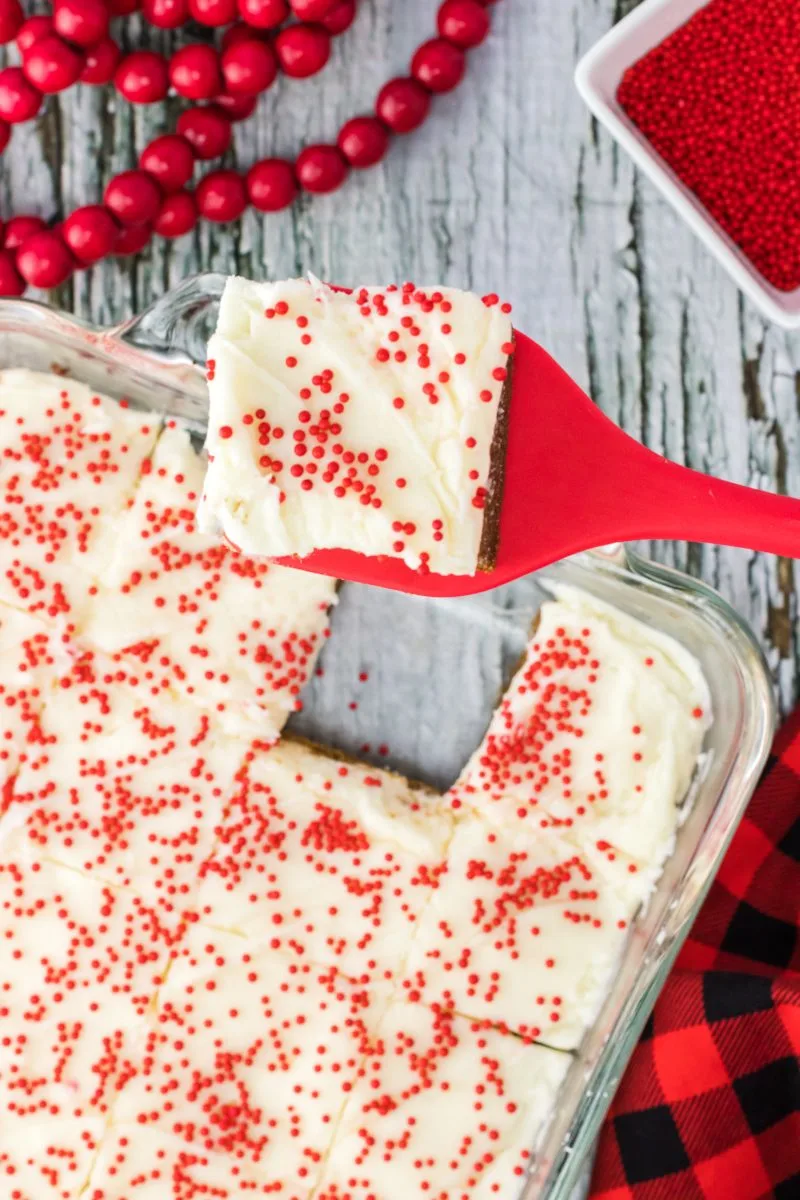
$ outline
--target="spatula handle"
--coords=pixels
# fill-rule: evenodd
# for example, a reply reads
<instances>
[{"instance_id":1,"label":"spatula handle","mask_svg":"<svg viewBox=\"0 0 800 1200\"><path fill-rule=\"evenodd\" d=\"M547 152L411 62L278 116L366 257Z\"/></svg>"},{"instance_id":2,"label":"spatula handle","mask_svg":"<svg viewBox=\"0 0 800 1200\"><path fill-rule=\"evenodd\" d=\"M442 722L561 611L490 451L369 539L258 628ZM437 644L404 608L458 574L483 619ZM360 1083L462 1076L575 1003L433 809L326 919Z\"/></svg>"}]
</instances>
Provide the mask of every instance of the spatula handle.
<instances>
[{"instance_id":1,"label":"spatula handle","mask_svg":"<svg viewBox=\"0 0 800 1200\"><path fill-rule=\"evenodd\" d=\"M612 422L540 346L522 334L517 335L498 566L491 574L493 583L505 582L572 553L613 542L644 539L686 540L742 547L800 559L800 501L727 483L677 465L646 448Z\"/></svg>"},{"instance_id":2,"label":"spatula handle","mask_svg":"<svg viewBox=\"0 0 800 1200\"><path fill-rule=\"evenodd\" d=\"M648 461L640 499L630 517L631 527L624 534L625 538L664 538L734 546L800 559L800 500L773 494L723 481L677 465L645 451Z\"/></svg>"}]
</instances>

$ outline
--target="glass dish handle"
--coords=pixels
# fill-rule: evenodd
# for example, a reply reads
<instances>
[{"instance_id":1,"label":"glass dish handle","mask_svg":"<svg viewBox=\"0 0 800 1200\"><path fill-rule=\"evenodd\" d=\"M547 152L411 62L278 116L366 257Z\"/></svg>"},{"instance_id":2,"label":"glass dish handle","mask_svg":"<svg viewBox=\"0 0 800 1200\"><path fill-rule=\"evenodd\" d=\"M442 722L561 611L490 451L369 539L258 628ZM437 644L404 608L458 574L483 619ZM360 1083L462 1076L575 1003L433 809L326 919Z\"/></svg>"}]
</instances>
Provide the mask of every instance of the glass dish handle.
<instances>
[{"instance_id":1,"label":"glass dish handle","mask_svg":"<svg viewBox=\"0 0 800 1200\"><path fill-rule=\"evenodd\" d=\"M151 351L176 363L190 362L198 366L205 366L207 343L216 323L218 307L226 276L207 273L190 278L158 299L142 313L108 331L108 338L143 351Z\"/></svg>"}]
</instances>

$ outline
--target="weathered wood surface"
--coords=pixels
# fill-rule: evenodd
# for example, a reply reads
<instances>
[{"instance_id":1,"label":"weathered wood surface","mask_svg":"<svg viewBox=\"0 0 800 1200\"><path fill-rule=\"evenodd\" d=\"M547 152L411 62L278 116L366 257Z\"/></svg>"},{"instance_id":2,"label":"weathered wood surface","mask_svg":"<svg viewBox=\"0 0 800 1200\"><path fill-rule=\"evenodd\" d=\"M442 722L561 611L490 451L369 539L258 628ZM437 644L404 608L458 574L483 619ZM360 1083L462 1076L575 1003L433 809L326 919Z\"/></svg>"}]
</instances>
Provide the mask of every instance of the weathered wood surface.
<instances>
[{"instance_id":1,"label":"weathered wood surface","mask_svg":"<svg viewBox=\"0 0 800 1200\"><path fill-rule=\"evenodd\" d=\"M439 102L423 130L395 146L383 166L355 177L333 197L304 200L290 212L263 219L250 213L240 226L202 230L172 246L158 242L136 262L107 263L81 276L56 299L97 322L119 321L197 269L236 270L258 276L287 276L308 269L344 284L406 278L494 289L513 300L519 325L539 339L623 427L674 459L728 478L800 495L800 338L786 336L760 319L695 239L590 119L571 83L575 60L636 0L503 0L494 8L491 39L472 56L467 83ZM99 199L108 176L129 165L150 136L171 126L178 109L134 111L106 89L78 88L50 104L37 125L18 129L0 164L0 215L36 211L47 217ZM345 117L368 109L380 84L406 66L410 53L434 28L437 0L361 0L357 22L336 46L332 62L317 80L280 82L261 102L256 116L238 128L231 162L242 167L271 152L293 154L303 142L331 139ZM656 558L686 568L711 582L749 619L764 645L783 708L798 696L797 581L792 563L742 551L656 543L649 549ZM119 29L127 45L168 46L171 41L129 19Z\"/></svg>"}]
</instances>

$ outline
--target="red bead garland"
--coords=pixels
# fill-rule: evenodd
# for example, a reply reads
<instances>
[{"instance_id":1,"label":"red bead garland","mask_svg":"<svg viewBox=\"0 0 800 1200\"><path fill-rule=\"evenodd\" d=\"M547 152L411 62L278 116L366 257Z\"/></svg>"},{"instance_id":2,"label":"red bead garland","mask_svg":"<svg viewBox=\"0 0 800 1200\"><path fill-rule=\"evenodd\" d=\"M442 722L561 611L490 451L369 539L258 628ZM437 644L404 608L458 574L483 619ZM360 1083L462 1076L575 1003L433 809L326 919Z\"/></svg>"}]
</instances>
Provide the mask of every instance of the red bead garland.
<instances>
[{"instance_id":1,"label":"red bead garland","mask_svg":"<svg viewBox=\"0 0 800 1200\"><path fill-rule=\"evenodd\" d=\"M61 37L76 45L86 47L92 46L107 35L109 22L109 13L104 0L56 0L53 16L54 28Z\"/></svg>"},{"instance_id":2,"label":"red bead garland","mask_svg":"<svg viewBox=\"0 0 800 1200\"><path fill-rule=\"evenodd\" d=\"M28 82L44 94L53 94L66 89L79 80L84 64L82 55L59 37L51 34L35 41L23 58L23 71Z\"/></svg>"},{"instance_id":3,"label":"red bead garland","mask_svg":"<svg viewBox=\"0 0 800 1200\"><path fill-rule=\"evenodd\" d=\"M293 164L286 160L274 158L260 161L252 166L246 175L246 186L250 203L253 207L262 212L274 212L289 206L294 200L298 192L298 186Z\"/></svg>"},{"instance_id":4,"label":"red bead garland","mask_svg":"<svg viewBox=\"0 0 800 1200\"><path fill-rule=\"evenodd\" d=\"M151 221L160 209L162 196L159 186L145 170L131 170L120 173L107 184L103 202L120 223L137 225Z\"/></svg>"},{"instance_id":5,"label":"red bead garland","mask_svg":"<svg viewBox=\"0 0 800 1200\"><path fill-rule=\"evenodd\" d=\"M268 44L251 36L244 39L224 50L221 57L221 68L228 94L258 95L269 88L278 74L278 64L274 53Z\"/></svg>"},{"instance_id":6,"label":"red bead garland","mask_svg":"<svg viewBox=\"0 0 800 1200\"><path fill-rule=\"evenodd\" d=\"M119 256L136 255L149 243L152 232L152 225L148 222L139 224L131 224L124 227L121 231L114 248L114 255Z\"/></svg>"},{"instance_id":7,"label":"red bead garland","mask_svg":"<svg viewBox=\"0 0 800 1200\"><path fill-rule=\"evenodd\" d=\"M194 170L194 156L193 147L186 138L179 133L163 135L153 140L143 151L139 159L140 168L148 174L156 181L163 191L168 193L182 189L191 178Z\"/></svg>"},{"instance_id":8,"label":"red bead garland","mask_svg":"<svg viewBox=\"0 0 800 1200\"><path fill-rule=\"evenodd\" d=\"M236 19L237 11L236 0L188 0L189 13L192 19L198 23L210 27L221 27L229 24Z\"/></svg>"},{"instance_id":9,"label":"red bead garland","mask_svg":"<svg viewBox=\"0 0 800 1200\"><path fill-rule=\"evenodd\" d=\"M111 82L129 103L144 104L164 100L170 88L188 100L208 102L185 110L178 119L175 133L158 136L141 152L138 169L122 172L107 183L103 203L79 207L57 227L48 228L40 218L21 216L8 221L0 239L0 295L21 295L26 283L38 287L57 287L75 271L107 256L139 253L154 233L169 239L190 233L200 217L219 223L237 220L249 205L263 214L287 208L301 191L327 194L342 185L351 169L373 166L385 156L392 134L408 134L426 119L433 94L454 89L464 76L466 50L484 41L490 24L486 8L494 0L443 0L438 15L438 36L422 44L413 57L409 76L390 79L377 96L374 115L357 116L344 123L334 144L314 144L302 149L295 162L272 157L253 164L244 177L230 168L210 171L190 190L195 162L221 157L231 144L232 123L249 117L260 94L272 85L279 71L299 79L315 75L329 60L332 39L350 27L356 12L356 0L55 0L54 13L25 19L18 0L0 0L0 42L15 39L24 65L0 70L0 154L9 139L12 125L35 117L46 93L58 92L78 81L99 86ZM159 29L177 29L191 19L210 28L226 27L219 50L205 42L184 45L168 59L148 49L123 55L108 31L109 18L140 9L145 19Z\"/></svg>"},{"instance_id":10,"label":"red bead garland","mask_svg":"<svg viewBox=\"0 0 800 1200\"><path fill-rule=\"evenodd\" d=\"M19 28L16 38L16 45L22 55L39 39L54 32L54 26L52 18L44 15L30 17Z\"/></svg>"},{"instance_id":11,"label":"red bead garland","mask_svg":"<svg viewBox=\"0 0 800 1200\"><path fill-rule=\"evenodd\" d=\"M352 23L356 14L356 5L355 0L338 0L329 10L326 16L322 18L321 23L332 36L337 36L344 32Z\"/></svg>"},{"instance_id":12,"label":"red bead garland","mask_svg":"<svg viewBox=\"0 0 800 1200\"><path fill-rule=\"evenodd\" d=\"M24 20L24 15L19 0L0 0L0 44L5 44L13 40Z\"/></svg>"},{"instance_id":13,"label":"red bead garland","mask_svg":"<svg viewBox=\"0 0 800 1200\"><path fill-rule=\"evenodd\" d=\"M318 21L327 16L335 5L336 0L290 0L291 9L300 21Z\"/></svg>"},{"instance_id":14,"label":"red bead garland","mask_svg":"<svg viewBox=\"0 0 800 1200\"><path fill-rule=\"evenodd\" d=\"M295 171L301 187L312 193L325 193L335 190L344 182L348 171L348 163L338 147L324 144L316 144L303 149L295 162Z\"/></svg>"},{"instance_id":15,"label":"red bead garland","mask_svg":"<svg viewBox=\"0 0 800 1200\"><path fill-rule=\"evenodd\" d=\"M166 97L169 87L169 71L167 62L163 55L150 51L136 51L124 57L117 68L114 77L114 83L117 89L130 103L143 104L158 102Z\"/></svg>"},{"instance_id":16,"label":"red bead garland","mask_svg":"<svg viewBox=\"0 0 800 1200\"><path fill-rule=\"evenodd\" d=\"M0 253L0 296L21 296L25 290L25 281L19 273L16 266L16 257L13 251L3 249Z\"/></svg>"},{"instance_id":17,"label":"red bead garland","mask_svg":"<svg viewBox=\"0 0 800 1200\"><path fill-rule=\"evenodd\" d=\"M488 34L490 26L489 17L485 7L477 0L445 0L438 13L437 24L440 35L463 49L471 48L481 43Z\"/></svg>"},{"instance_id":18,"label":"red bead garland","mask_svg":"<svg viewBox=\"0 0 800 1200\"><path fill-rule=\"evenodd\" d=\"M177 238L191 231L197 223L198 216L197 207L194 196L188 190L180 190L168 196L164 200L154 223L154 232L163 237L170 238Z\"/></svg>"},{"instance_id":19,"label":"red bead garland","mask_svg":"<svg viewBox=\"0 0 800 1200\"><path fill-rule=\"evenodd\" d=\"M198 210L203 217L215 223L223 223L239 219L247 206L247 193L244 181L237 171L231 170L218 170L209 173L198 184L195 193Z\"/></svg>"},{"instance_id":20,"label":"red bead garland","mask_svg":"<svg viewBox=\"0 0 800 1200\"><path fill-rule=\"evenodd\" d=\"M225 93L221 93L215 98L214 105L222 110L231 122L239 122L248 118L254 112L257 102L257 96L247 96L243 95L235 96Z\"/></svg>"},{"instance_id":21,"label":"red bead garland","mask_svg":"<svg viewBox=\"0 0 800 1200\"><path fill-rule=\"evenodd\" d=\"M46 222L38 216L17 216L8 220L5 225L3 240L4 247L8 250L18 250L27 238L36 233L46 229Z\"/></svg>"},{"instance_id":22,"label":"red bead garland","mask_svg":"<svg viewBox=\"0 0 800 1200\"><path fill-rule=\"evenodd\" d=\"M84 67L80 77L81 82L94 85L103 85L109 83L113 78L121 56L120 48L112 38L104 38L86 52Z\"/></svg>"},{"instance_id":23,"label":"red bead garland","mask_svg":"<svg viewBox=\"0 0 800 1200\"><path fill-rule=\"evenodd\" d=\"M176 52L169 65L169 77L172 85L180 95L192 100L211 99L221 90L223 85L219 64L219 55L214 47L201 43L186 46Z\"/></svg>"},{"instance_id":24,"label":"red bead garland","mask_svg":"<svg viewBox=\"0 0 800 1200\"><path fill-rule=\"evenodd\" d=\"M178 118L177 131L190 145L195 157L200 160L207 160L221 157L229 147L232 136L231 122L222 110L216 104L205 107L189 108Z\"/></svg>"},{"instance_id":25,"label":"red bead garland","mask_svg":"<svg viewBox=\"0 0 800 1200\"><path fill-rule=\"evenodd\" d=\"M393 133L400 134L409 133L423 123L429 111L431 99L429 91L414 79L399 77L388 82L379 93L376 104L377 115Z\"/></svg>"},{"instance_id":26,"label":"red bead garland","mask_svg":"<svg viewBox=\"0 0 800 1200\"><path fill-rule=\"evenodd\" d=\"M462 80L466 65L465 54L460 48L444 38L435 38L425 43L416 51L411 64L411 74L420 83L431 92L438 93L449 91L456 87Z\"/></svg>"},{"instance_id":27,"label":"red bead garland","mask_svg":"<svg viewBox=\"0 0 800 1200\"><path fill-rule=\"evenodd\" d=\"M380 161L388 149L389 141L389 132L386 125L376 117L356 117L345 123L339 133L337 145L351 166L358 168L367 168Z\"/></svg>"},{"instance_id":28,"label":"red bead garland","mask_svg":"<svg viewBox=\"0 0 800 1200\"><path fill-rule=\"evenodd\" d=\"M189 9L188 0L143 0L142 7L142 14L149 23L158 28L165 29L173 29L181 27L189 18Z\"/></svg>"},{"instance_id":29,"label":"red bead garland","mask_svg":"<svg viewBox=\"0 0 800 1200\"><path fill-rule=\"evenodd\" d=\"M286 19L289 14L289 6L286 0L238 0L238 9L241 19L253 28L265 30L279 27Z\"/></svg>"},{"instance_id":30,"label":"red bead garland","mask_svg":"<svg viewBox=\"0 0 800 1200\"><path fill-rule=\"evenodd\" d=\"M89 205L75 210L64 222L61 228L62 237L76 258L83 264L93 263L112 253L119 234L119 227L105 206L101 205Z\"/></svg>"},{"instance_id":31,"label":"red bead garland","mask_svg":"<svg viewBox=\"0 0 800 1200\"><path fill-rule=\"evenodd\" d=\"M37 114L42 103L43 95L39 89L28 81L22 69L17 67L9 67L0 71L0 117L11 125L29 120Z\"/></svg>"},{"instance_id":32,"label":"red bead garland","mask_svg":"<svg viewBox=\"0 0 800 1200\"><path fill-rule=\"evenodd\" d=\"M32 286L45 289L57 287L68 279L74 268L74 260L62 236L56 230L46 229L27 237L17 254L16 261L16 268L25 281Z\"/></svg>"},{"instance_id":33,"label":"red bead garland","mask_svg":"<svg viewBox=\"0 0 800 1200\"><path fill-rule=\"evenodd\" d=\"M282 29L275 39L275 49L285 74L295 78L305 78L318 72L324 67L330 57L331 41L329 33L322 26L301 24L295 24Z\"/></svg>"},{"instance_id":34,"label":"red bead garland","mask_svg":"<svg viewBox=\"0 0 800 1200\"><path fill-rule=\"evenodd\" d=\"M236 22L230 25L223 35L220 44L220 49L223 54L228 49L244 41L257 41L261 40L245 22Z\"/></svg>"}]
</instances>

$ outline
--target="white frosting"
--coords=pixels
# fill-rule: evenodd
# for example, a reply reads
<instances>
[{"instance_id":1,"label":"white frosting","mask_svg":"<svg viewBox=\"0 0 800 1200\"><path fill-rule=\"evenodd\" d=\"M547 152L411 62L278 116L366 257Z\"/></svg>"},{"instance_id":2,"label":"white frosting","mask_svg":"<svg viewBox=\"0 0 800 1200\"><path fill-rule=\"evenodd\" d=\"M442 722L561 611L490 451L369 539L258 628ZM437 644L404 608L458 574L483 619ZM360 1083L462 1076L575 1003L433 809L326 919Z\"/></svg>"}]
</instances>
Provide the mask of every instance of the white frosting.
<instances>
[{"instance_id":1,"label":"white frosting","mask_svg":"<svg viewBox=\"0 0 800 1200\"><path fill-rule=\"evenodd\" d=\"M202 488L204 466L183 430L168 427L160 438L128 512L118 524L117 538L79 632L86 641L110 653L122 653L130 664L157 663L170 688L215 714L234 734L274 739L297 706L298 695L324 642L329 607L335 602L336 581L238 555L197 530L194 513Z\"/></svg>"},{"instance_id":2,"label":"white frosting","mask_svg":"<svg viewBox=\"0 0 800 1200\"><path fill-rule=\"evenodd\" d=\"M0 600L60 626L76 622L88 604L87 577L102 571L117 532L117 523L136 487L143 460L149 455L160 427L160 417L129 411L72 379L22 369L0 370L0 583Z\"/></svg>"},{"instance_id":3,"label":"white frosting","mask_svg":"<svg viewBox=\"0 0 800 1200\"><path fill-rule=\"evenodd\" d=\"M574 1049L598 1012L639 902L620 894L576 848L551 830L542 835L518 825L493 830L484 819L470 815L460 820L447 855L446 883L436 891L416 933L406 965L406 983L426 1004L443 1004L469 1016L492 1021L559 1049Z\"/></svg>"},{"instance_id":4,"label":"white frosting","mask_svg":"<svg viewBox=\"0 0 800 1200\"><path fill-rule=\"evenodd\" d=\"M483 527L484 507L474 505L488 485L491 446L512 336L511 322L498 303L486 304L473 294L446 288L410 292L373 287L342 295L311 279L260 285L233 277L223 294L217 329L209 344L209 466L199 518L202 529L219 532L249 554L270 556L305 555L318 548L340 548L398 557L417 569L423 560L437 573L475 573ZM356 481L351 489L345 481L349 471Z\"/></svg>"},{"instance_id":5,"label":"white frosting","mask_svg":"<svg viewBox=\"0 0 800 1200\"><path fill-rule=\"evenodd\" d=\"M579 590L558 586L557 599L541 606L536 632L482 742L450 792L455 802L473 806L492 823L556 824L562 835L586 845L606 842L647 868L660 867L672 847L680 806L687 793L712 716L708 688L698 663L680 643Z\"/></svg>"},{"instance_id":6,"label":"white frosting","mask_svg":"<svg viewBox=\"0 0 800 1200\"><path fill-rule=\"evenodd\" d=\"M333 583L238 556L196 530L192 511L203 470L185 435L169 428L154 444L155 425L59 380L13 372L0 380L0 609L0 1042L0 1176L35 1200L184 1200L195 1193L227 1200L272 1193L296 1200L391 1200L419 1195L486 1200L518 1194L530 1153L585 1031L596 1020L638 909L646 902L668 853L711 714L701 668L680 645L583 593L559 587L480 747L447 797L437 797L397 776L276 737L321 644Z\"/></svg>"},{"instance_id":7,"label":"white frosting","mask_svg":"<svg viewBox=\"0 0 800 1200\"><path fill-rule=\"evenodd\" d=\"M242 1196L270 1194L305 1196L311 1191L336 1129L338 1118L359 1071L367 1040L385 1006L380 994L336 975L336 971L305 961L296 963L264 944L196 925L184 937L155 1003L147 1058L123 1091L114 1110L112 1127L90 1181L108 1200L177 1197L173 1173L183 1160L186 1177L206 1194L238 1200ZM158 1173L143 1190L134 1184L144 1166ZM191 1129L205 1130L194 1157ZM141 1137L142 1116L147 1129Z\"/></svg>"},{"instance_id":8,"label":"white frosting","mask_svg":"<svg viewBox=\"0 0 800 1200\"><path fill-rule=\"evenodd\" d=\"M0 1105L3 1111L3 1119L0 1123L0 1173L5 1173L10 1167L14 1170L13 1183L21 1198L34 1197L39 1200L79 1200L105 1130L105 1122L102 1117L85 1115L74 1117L59 1112L55 1115L42 1108L21 1115L7 1110L7 1098L0 1084Z\"/></svg>"},{"instance_id":9,"label":"white frosting","mask_svg":"<svg viewBox=\"0 0 800 1200\"><path fill-rule=\"evenodd\" d=\"M319 962L329 962L355 978L397 979L402 971L412 931L432 896L453 826L432 795L413 789L404 779L376 769L334 761L299 744L284 741L250 762L243 782L220 827L217 848L206 867L197 899L206 923L252 937L273 929L283 951Z\"/></svg>"},{"instance_id":10,"label":"white frosting","mask_svg":"<svg viewBox=\"0 0 800 1200\"><path fill-rule=\"evenodd\" d=\"M13 784L15 804L0 825L0 840L7 822L20 812L26 817L20 829L32 855L36 853L113 886L133 886L147 894L151 903L165 902L176 888L194 888L202 862L212 851L220 821L237 788L236 779L250 744L222 734L220 723L191 705L178 703L166 690L152 696L143 676L100 654L79 656L46 687L38 718L35 743L29 748Z\"/></svg>"},{"instance_id":11,"label":"white frosting","mask_svg":"<svg viewBox=\"0 0 800 1200\"><path fill-rule=\"evenodd\" d=\"M40 717L46 692L56 672L65 669L69 661L69 656L60 638L39 621L13 609L0 605L0 781L0 788L14 776L29 752L28 747L38 742ZM4 806L0 798L0 815Z\"/></svg>"},{"instance_id":12,"label":"white frosting","mask_svg":"<svg viewBox=\"0 0 800 1200\"><path fill-rule=\"evenodd\" d=\"M70 1137L70 1119L87 1118L89 1128L98 1117L103 1123L115 1101L124 1062L136 1061L146 1026L149 1005L169 959L168 941L155 935L149 916L129 893L112 888L81 873L33 858L23 838L16 836L4 845L0 865L0 977L3 981L3 1029L11 1038L0 1047L0 1129L6 1130L7 1112L19 1116L20 1108L63 1116L62 1137ZM47 1162L39 1145L39 1167L61 1165ZM33 1194L50 1197L44 1189Z\"/></svg>"},{"instance_id":13,"label":"white frosting","mask_svg":"<svg viewBox=\"0 0 800 1200\"><path fill-rule=\"evenodd\" d=\"M569 1057L491 1029L481 1028L464 1018L437 1015L425 1005L394 1002L380 1022L373 1047L346 1105L317 1196L318 1200L368 1200L431 1195L487 1200L518 1195L533 1145L571 1062Z\"/></svg>"},{"instance_id":14,"label":"white frosting","mask_svg":"<svg viewBox=\"0 0 800 1200\"><path fill-rule=\"evenodd\" d=\"M335 599L335 581L243 558L197 530L194 513L202 488L204 466L184 431L169 426L160 434L161 418L127 409L71 379L19 369L0 372L0 601L25 611L91 646L122 657L142 672L155 669L166 686L218 717L234 735L275 739L293 710L326 636L328 609Z\"/></svg>"},{"instance_id":15,"label":"white frosting","mask_svg":"<svg viewBox=\"0 0 800 1200\"><path fill-rule=\"evenodd\" d=\"M447 885L436 892L417 929L406 967L408 984L428 1003L449 1003L466 1014L499 1022L557 1048L574 1049L597 1016L635 916L649 897L671 848L711 715L708 690L698 663L680 644L581 591L558 586L555 599L542 606L534 636L482 742L448 795L458 822L447 856Z\"/></svg>"}]
</instances>

